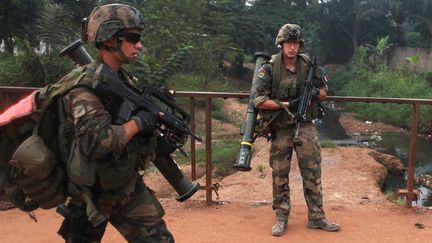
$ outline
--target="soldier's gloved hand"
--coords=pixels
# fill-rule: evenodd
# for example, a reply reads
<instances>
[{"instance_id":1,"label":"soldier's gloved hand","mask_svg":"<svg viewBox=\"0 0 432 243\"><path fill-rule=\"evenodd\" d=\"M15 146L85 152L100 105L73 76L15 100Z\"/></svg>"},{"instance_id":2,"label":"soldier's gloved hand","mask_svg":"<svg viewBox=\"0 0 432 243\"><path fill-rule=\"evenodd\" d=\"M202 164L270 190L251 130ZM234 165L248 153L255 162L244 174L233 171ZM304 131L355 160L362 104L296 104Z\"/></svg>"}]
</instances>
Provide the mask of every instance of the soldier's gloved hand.
<instances>
[{"instance_id":1,"label":"soldier's gloved hand","mask_svg":"<svg viewBox=\"0 0 432 243\"><path fill-rule=\"evenodd\" d=\"M312 86L311 91L312 95L312 99L315 100L316 100L320 93L320 88L318 88L314 86Z\"/></svg>"},{"instance_id":2,"label":"soldier's gloved hand","mask_svg":"<svg viewBox=\"0 0 432 243\"><path fill-rule=\"evenodd\" d=\"M164 135L158 136L157 141L156 153L159 155L170 154L174 152L177 148L177 145L175 141L166 133L162 134Z\"/></svg>"},{"instance_id":3,"label":"soldier's gloved hand","mask_svg":"<svg viewBox=\"0 0 432 243\"><path fill-rule=\"evenodd\" d=\"M293 111L297 110L298 107L300 102L301 97L298 97L290 101L289 102L288 108Z\"/></svg>"},{"instance_id":4,"label":"soldier's gloved hand","mask_svg":"<svg viewBox=\"0 0 432 243\"><path fill-rule=\"evenodd\" d=\"M143 111L139 111L136 115L131 118L131 119L135 121L138 127L140 132L149 133L149 134L152 133L157 124L157 118L150 112Z\"/></svg>"}]
</instances>

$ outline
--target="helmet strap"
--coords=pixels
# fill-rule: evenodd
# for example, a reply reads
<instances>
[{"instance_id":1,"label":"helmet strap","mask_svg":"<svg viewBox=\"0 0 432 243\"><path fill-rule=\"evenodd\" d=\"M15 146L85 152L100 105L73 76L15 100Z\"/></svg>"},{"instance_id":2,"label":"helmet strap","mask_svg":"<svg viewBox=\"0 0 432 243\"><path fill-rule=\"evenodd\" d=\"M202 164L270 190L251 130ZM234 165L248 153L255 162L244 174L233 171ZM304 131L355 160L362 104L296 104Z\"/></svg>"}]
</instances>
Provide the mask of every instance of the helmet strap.
<instances>
[{"instance_id":1,"label":"helmet strap","mask_svg":"<svg viewBox=\"0 0 432 243\"><path fill-rule=\"evenodd\" d=\"M123 62L124 63L129 64L131 64L135 61L133 60L132 60L126 56L124 52L123 52L121 48L121 42L123 41L118 39L117 44L116 48L115 46L115 52L116 50L119 54Z\"/></svg>"},{"instance_id":2,"label":"helmet strap","mask_svg":"<svg viewBox=\"0 0 432 243\"><path fill-rule=\"evenodd\" d=\"M100 43L98 44L100 48L97 49L100 49L101 48L107 51L112 52L116 51L117 48L108 46L103 43Z\"/></svg>"}]
</instances>

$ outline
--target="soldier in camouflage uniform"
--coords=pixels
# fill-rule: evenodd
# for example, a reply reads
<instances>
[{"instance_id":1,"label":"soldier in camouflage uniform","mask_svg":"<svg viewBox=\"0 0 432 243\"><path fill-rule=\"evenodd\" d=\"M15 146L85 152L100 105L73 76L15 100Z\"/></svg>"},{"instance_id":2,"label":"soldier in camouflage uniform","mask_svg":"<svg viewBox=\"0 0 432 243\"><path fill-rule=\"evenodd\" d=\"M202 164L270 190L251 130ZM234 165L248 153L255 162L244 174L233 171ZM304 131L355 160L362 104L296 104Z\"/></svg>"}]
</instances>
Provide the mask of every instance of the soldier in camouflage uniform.
<instances>
[{"instance_id":1,"label":"soldier in camouflage uniform","mask_svg":"<svg viewBox=\"0 0 432 243\"><path fill-rule=\"evenodd\" d=\"M160 145L154 131L158 114L141 111L136 114L128 121L119 125L114 125L112 121L120 102L114 98L98 95L91 89L91 82L100 63L104 63L125 82L137 87L136 80L121 67L125 63L133 63L142 49L140 38L140 32L144 27L143 19L137 9L123 4L109 4L98 7L90 14L83 27L83 40L94 45L98 50L98 56L94 62L74 70L57 83L60 87L66 83L74 83L62 98L63 112L59 117L65 117L62 125L63 135L69 147L66 153L69 157L67 168L71 198L66 208L67 213L59 232L66 242L100 242L109 221L128 242L174 242L173 236L169 232L163 219L164 211L154 194L144 183L138 171L144 169L147 162L154 159L156 153L170 153L174 150L172 144Z\"/></svg>"},{"instance_id":2,"label":"soldier in camouflage uniform","mask_svg":"<svg viewBox=\"0 0 432 243\"><path fill-rule=\"evenodd\" d=\"M276 215L276 222L272 229L272 235L279 236L283 234L287 226L289 213L291 209L289 183L289 175L293 150L296 151L301 175L303 179L304 196L308 207L308 228L321 229L328 231L339 231L340 225L326 221L323 209L323 200L321 180L321 168L320 145L316 128L312 121L319 116L320 108L318 101L326 98L328 89L324 69L320 67L314 67L314 98L307 111L308 120L300 125L297 140L293 139L296 131L296 120L293 115L296 111L302 91L303 81L307 79L307 68L310 61L309 56L304 53L299 53L299 48L304 47L303 31L297 24L286 24L279 30L275 44L283 49L277 54L272 56L271 60L263 64L259 71L256 83L254 102L255 107L259 109L265 120L271 121L270 126L271 130L270 165L273 170L273 209Z\"/></svg>"}]
</instances>

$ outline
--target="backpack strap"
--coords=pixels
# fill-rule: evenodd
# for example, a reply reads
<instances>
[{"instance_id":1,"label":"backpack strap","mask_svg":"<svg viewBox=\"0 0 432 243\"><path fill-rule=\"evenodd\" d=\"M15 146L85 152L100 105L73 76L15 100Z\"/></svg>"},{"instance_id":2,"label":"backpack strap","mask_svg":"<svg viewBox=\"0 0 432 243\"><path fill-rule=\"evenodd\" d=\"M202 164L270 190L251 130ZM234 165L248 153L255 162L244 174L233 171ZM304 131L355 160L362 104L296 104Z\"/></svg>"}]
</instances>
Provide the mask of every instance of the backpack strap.
<instances>
[{"instance_id":1,"label":"backpack strap","mask_svg":"<svg viewBox=\"0 0 432 243\"><path fill-rule=\"evenodd\" d=\"M281 51L276 55L275 56L273 65L272 86L272 91L271 96L274 97L278 90L281 76L281 71L282 55L282 51Z\"/></svg>"},{"instance_id":2,"label":"backpack strap","mask_svg":"<svg viewBox=\"0 0 432 243\"><path fill-rule=\"evenodd\" d=\"M296 71L297 69L296 76L297 80L299 89L297 89L297 95L298 97L301 93L303 89L303 84L307 76L308 67L310 60L308 54L304 53L299 53L298 56L296 63ZM300 62L304 62L306 63L305 67L304 65L300 65L303 64Z\"/></svg>"}]
</instances>

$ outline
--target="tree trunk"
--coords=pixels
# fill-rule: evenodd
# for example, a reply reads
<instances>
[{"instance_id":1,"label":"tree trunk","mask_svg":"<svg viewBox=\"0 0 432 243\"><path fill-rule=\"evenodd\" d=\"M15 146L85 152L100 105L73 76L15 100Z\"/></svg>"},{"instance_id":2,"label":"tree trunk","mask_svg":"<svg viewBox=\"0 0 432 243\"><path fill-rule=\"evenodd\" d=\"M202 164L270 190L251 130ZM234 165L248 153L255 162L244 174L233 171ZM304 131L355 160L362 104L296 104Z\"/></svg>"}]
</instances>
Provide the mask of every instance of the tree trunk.
<instances>
[{"instance_id":1,"label":"tree trunk","mask_svg":"<svg viewBox=\"0 0 432 243\"><path fill-rule=\"evenodd\" d=\"M353 52L351 60L354 56L355 56L358 48L358 21L356 20L354 20L354 23L352 31L352 38Z\"/></svg>"},{"instance_id":2,"label":"tree trunk","mask_svg":"<svg viewBox=\"0 0 432 243\"><path fill-rule=\"evenodd\" d=\"M3 39L5 51L6 53L13 54L14 52L14 46L13 39L10 37L6 37Z\"/></svg>"}]
</instances>

